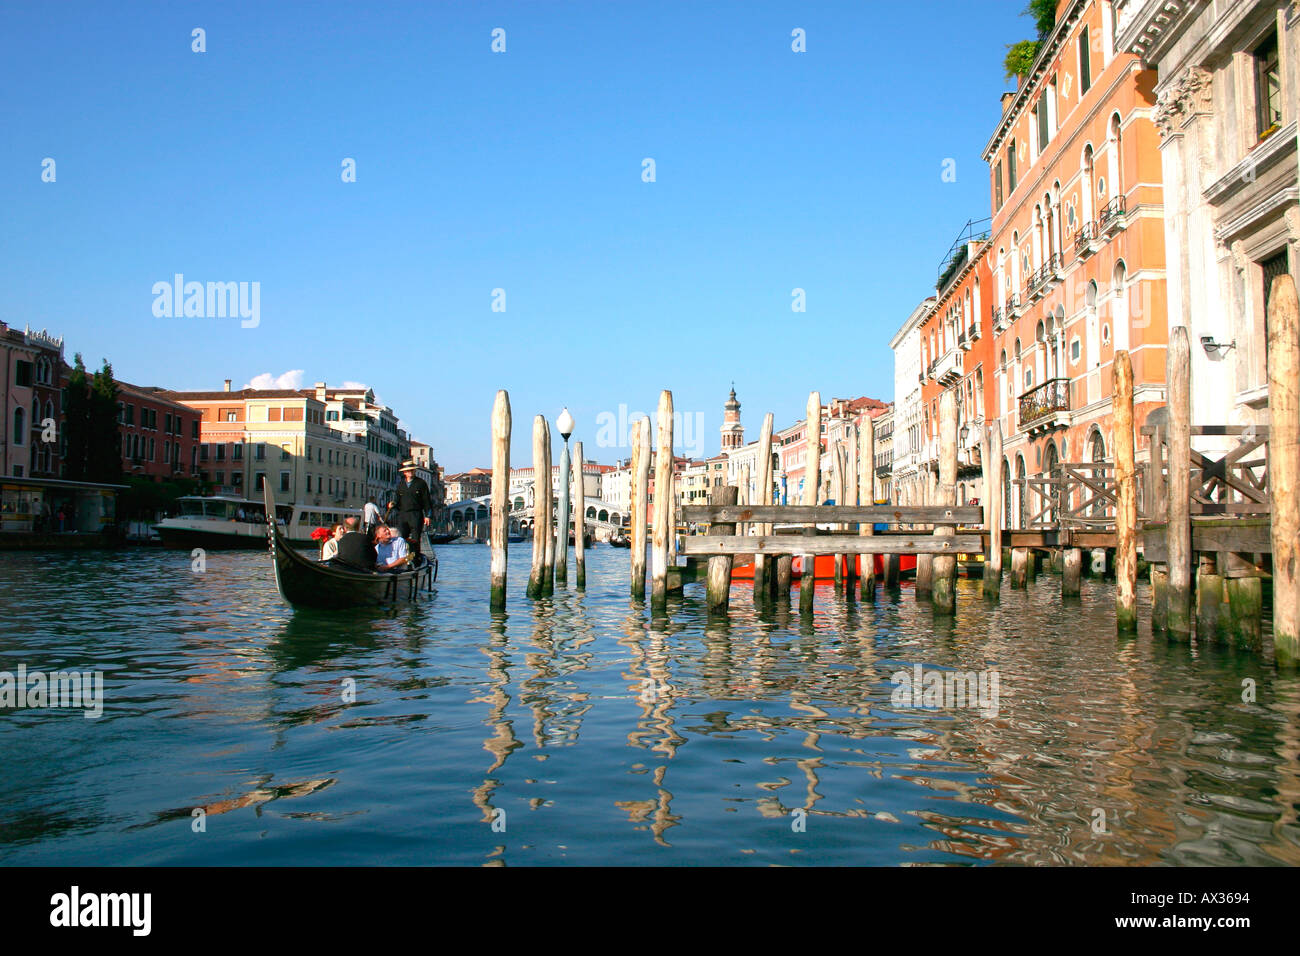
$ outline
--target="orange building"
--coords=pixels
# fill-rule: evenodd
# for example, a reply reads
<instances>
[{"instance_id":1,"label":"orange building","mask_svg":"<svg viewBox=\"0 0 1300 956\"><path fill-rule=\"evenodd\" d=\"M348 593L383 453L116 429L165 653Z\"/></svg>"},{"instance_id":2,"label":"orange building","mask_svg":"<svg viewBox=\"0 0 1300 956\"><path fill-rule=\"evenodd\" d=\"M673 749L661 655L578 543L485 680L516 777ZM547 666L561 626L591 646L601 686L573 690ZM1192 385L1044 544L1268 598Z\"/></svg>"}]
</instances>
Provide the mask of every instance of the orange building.
<instances>
[{"instance_id":1,"label":"orange building","mask_svg":"<svg viewBox=\"0 0 1300 956\"><path fill-rule=\"evenodd\" d=\"M1002 118L982 154L990 166L993 217L989 250L995 294L991 299L992 349L988 416L1000 418L1005 439L1004 498L1010 523L1023 523L1028 508L1016 479L1055 471L1061 461L1097 461L1112 456L1111 403L1112 362L1117 348L1130 351L1135 379L1135 425L1140 428L1150 410L1164 403L1167 326L1162 178L1158 134L1152 119L1155 75L1132 55L1114 53L1114 12L1111 0L1060 0L1054 29L1043 41L1034 64L1015 92L1004 94ZM1138 435L1139 458L1148 444Z\"/></svg>"},{"instance_id":2,"label":"orange building","mask_svg":"<svg viewBox=\"0 0 1300 956\"><path fill-rule=\"evenodd\" d=\"M978 455L981 428L993 406L993 354L991 318L995 301L990 250L992 246L986 219L978 223L968 223L942 264L936 297L921 322L922 411L921 488L923 502L933 502L938 480L939 404L943 391L957 389L959 414L958 503L980 499L982 467Z\"/></svg>"}]
</instances>

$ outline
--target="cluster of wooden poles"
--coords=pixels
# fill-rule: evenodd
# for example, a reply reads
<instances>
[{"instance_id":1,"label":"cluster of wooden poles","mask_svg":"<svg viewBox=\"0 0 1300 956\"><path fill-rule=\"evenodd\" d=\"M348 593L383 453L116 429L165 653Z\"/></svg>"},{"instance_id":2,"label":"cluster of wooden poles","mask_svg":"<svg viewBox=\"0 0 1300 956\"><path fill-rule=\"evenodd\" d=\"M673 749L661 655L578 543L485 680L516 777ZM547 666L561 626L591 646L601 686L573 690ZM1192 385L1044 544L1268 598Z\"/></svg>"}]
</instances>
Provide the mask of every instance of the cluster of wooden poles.
<instances>
[{"instance_id":1,"label":"cluster of wooden poles","mask_svg":"<svg viewBox=\"0 0 1300 956\"><path fill-rule=\"evenodd\" d=\"M1300 361L1300 327L1293 279L1285 274L1274 280L1269 302L1269 471L1274 593L1274 640L1279 665L1300 664ZM1153 629L1178 640L1196 632L1197 613L1218 630L1217 593L1239 603L1233 617L1247 618L1252 601L1258 608L1257 582L1227 585L1204 560L1194 589L1190 512L1190 347L1186 327L1173 327L1168 350L1168 481L1159 488L1167 510L1167 565L1152 567ZM957 476L959 410L955 390L947 390L940 402L938 487L933 507L888 507L893 523L932 526L932 535L851 542L845 535L825 535L823 554L836 554L836 584L850 583L855 572L852 554L862 556L857 590L864 599L874 599L877 585L897 587L899 554L915 552L917 596L928 595L937 613L955 614L957 554L970 539L958 537ZM1115 560L1117 629L1123 632L1137 629L1137 491L1132 366L1128 351L1116 351L1112 387L1116 485ZM816 521L835 521L842 531L856 521L860 537L873 537L873 521L862 519L875 503L874 426L868 416L848 449L836 447L832 460L832 496L845 508L819 506L821 452L807 454L802 507L790 510L812 535ZM670 570L678 563L674 508L673 397L664 389L658 404L654 510L650 546L651 607L662 608L672 585ZM511 417L507 392L499 391L492 415L491 599L494 609L505 603ZM557 571L549 425L540 414L534 421L535 526L529 596L552 594ZM980 436L983 471L983 532L988 541L982 587L986 598L997 600L1003 575L1003 435L996 420ZM637 600L645 597L652 422L646 418L633 423L631 458L631 595ZM794 555L774 553L772 522L753 521L754 537L742 521L712 520L709 536L744 536L767 553L754 552L754 599L789 599ZM773 517L772 413L764 417L757 452L756 501L748 501L749 466L742 467L738 484L717 488L710 506L746 506ZM706 594L710 611L727 611L733 555L747 553L744 540L724 554L710 552ZM585 584L582 524L582 445L575 446L577 585ZM802 551L817 544L804 536L790 541L804 554L799 606L813 609L815 555ZM1083 551L1068 547L1061 554L1063 595L1079 594ZM1024 588L1032 567L1030 548L1010 548L1012 588ZM810 449L817 446L823 408L819 392L808 397L806 434ZM876 581L874 555L881 553L885 581Z\"/></svg>"},{"instance_id":2,"label":"cluster of wooden poles","mask_svg":"<svg viewBox=\"0 0 1300 956\"><path fill-rule=\"evenodd\" d=\"M536 598L553 594L556 581L567 585L567 519L557 522L555 490L550 479L553 461L549 424L543 415L536 415L533 429L534 515L531 570L527 588L528 597ZM492 479L490 501L491 592L490 605L495 611L505 607L506 595L509 513L510 452L512 417L508 393L499 389L495 399L492 415ZM575 531L575 585L580 589L586 586L584 527L584 448L580 441L574 444L572 468L566 468L567 458L562 462L559 511L567 517L572 500Z\"/></svg>"},{"instance_id":3,"label":"cluster of wooden poles","mask_svg":"<svg viewBox=\"0 0 1300 956\"><path fill-rule=\"evenodd\" d=\"M1194 551L1191 513L1191 347L1186 327L1172 327L1167 356L1167 469L1152 467L1154 523L1164 525L1164 562L1151 563L1152 630L1182 643L1194 636L1212 643L1231 642L1255 652L1262 648L1262 575L1244 555L1241 536L1234 534L1230 519L1222 523L1216 538L1222 549ZM1274 651L1279 667L1300 667L1300 352L1300 323L1294 279L1285 273L1272 279L1267 316L1267 364L1269 424L1266 466L1269 502ZM1121 622L1133 626L1132 615Z\"/></svg>"}]
</instances>

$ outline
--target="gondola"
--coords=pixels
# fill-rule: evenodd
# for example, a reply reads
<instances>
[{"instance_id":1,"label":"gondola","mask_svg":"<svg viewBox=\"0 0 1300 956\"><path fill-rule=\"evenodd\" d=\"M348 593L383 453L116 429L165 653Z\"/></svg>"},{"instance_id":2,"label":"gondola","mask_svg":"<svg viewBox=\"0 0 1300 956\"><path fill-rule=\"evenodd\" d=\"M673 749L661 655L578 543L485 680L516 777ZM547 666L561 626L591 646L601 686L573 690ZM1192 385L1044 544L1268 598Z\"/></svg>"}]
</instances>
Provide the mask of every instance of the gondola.
<instances>
[{"instance_id":1,"label":"gondola","mask_svg":"<svg viewBox=\"0 0 1300 956\"><path fill-rule=\"evenodd\" d=\"M431 545L444 544L449 543L460 536L461 532L437 532L427 531L426 536Z\"/></svg>"},{"instance_id":2,"label":"gondola","mask_svg":"<svg viewBox=\"0 0 1300 956\"><path fill-rule=\"evenodd\" d=\"M285 600L295 606L332 609L391 603L401 600L412 600L422 591L430 591L437 572L437 560L421 555L409 570L393 573L352 571L314 560L293 548L275 523L268 523L268 541L278 589ZM275 514L269 484L265 490L268 514Z\"/></svg>"},{"instance_id":3,"label":"gondola","mask_svg":"<svg viewBox=\"0 0 1300 956\"><path fill-rule=\"evenodd\" d=\"M620 532L617 532L609 538L608 543L611 547L620 548L631 548L631 541L630 537Z\"/></svg>"}]
</instances>

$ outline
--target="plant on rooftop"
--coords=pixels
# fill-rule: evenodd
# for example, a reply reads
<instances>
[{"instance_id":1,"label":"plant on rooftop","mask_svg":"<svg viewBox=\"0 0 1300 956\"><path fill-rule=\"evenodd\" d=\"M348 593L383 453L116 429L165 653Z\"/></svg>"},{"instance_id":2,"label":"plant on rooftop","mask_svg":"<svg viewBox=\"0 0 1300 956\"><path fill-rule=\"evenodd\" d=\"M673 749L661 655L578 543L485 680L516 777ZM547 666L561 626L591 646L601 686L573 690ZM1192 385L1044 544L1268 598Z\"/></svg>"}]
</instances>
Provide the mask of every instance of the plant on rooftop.
<instances>
[{"instance_id":1,"label":"plant on rooftop","mask_svg":"<svg viewBox=\"0 0 1300 956\"><path fill-rule=\"evenodd\" d=\"M1028 76L1039 51L1043 40L1049 35L1055 26L1056 0L1031 0L1021 14L1031 17L1034 21L1037 33L1037 40L1024 40L1009 46L1004 62L1005 78L1009 80L1013 77L1023 78Z\"/></svg>"}]
</instances>

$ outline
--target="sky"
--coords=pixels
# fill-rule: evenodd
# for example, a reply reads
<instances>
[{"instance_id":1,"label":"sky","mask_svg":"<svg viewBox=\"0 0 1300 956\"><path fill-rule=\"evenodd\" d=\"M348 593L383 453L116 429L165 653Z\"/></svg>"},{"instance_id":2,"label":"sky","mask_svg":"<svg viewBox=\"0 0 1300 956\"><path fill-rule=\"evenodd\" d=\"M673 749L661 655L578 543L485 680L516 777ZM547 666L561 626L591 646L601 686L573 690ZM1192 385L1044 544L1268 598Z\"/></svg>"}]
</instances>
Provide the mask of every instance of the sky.
<instances>
[{"instance_id":1,"label":"sky","mask_svg":"<svg viewBox=\"0 0 1300 956\"><path fill-rule=\"evenodd\" d=\"M0 320L64 335L66 356L110 361L119 380L176 389L367 383L450 473L490 464L490 414L496 390L508 389L514 421L512 463L531 465L531 419L570 408L587 460L610 462L629 454L609 420L655 409L661 389L670 388L699 454L717 454L723 404L733 381L750 441L769 410L780 428L802 417L808 395L893 398L892 335L934 285L940 262L967 221L989 216L988 172L979 155L999 117L1005 47L1034 33L1020 0L802 2L252 3L0 3ZM246 317L172 314L159 289L183 281L246 283Z\"/></svg>"}]
</instances>

